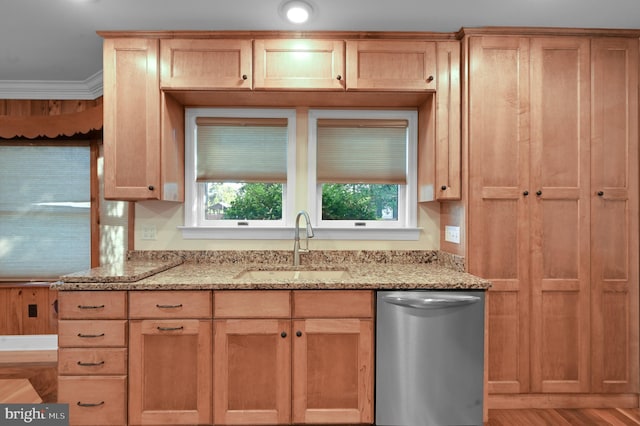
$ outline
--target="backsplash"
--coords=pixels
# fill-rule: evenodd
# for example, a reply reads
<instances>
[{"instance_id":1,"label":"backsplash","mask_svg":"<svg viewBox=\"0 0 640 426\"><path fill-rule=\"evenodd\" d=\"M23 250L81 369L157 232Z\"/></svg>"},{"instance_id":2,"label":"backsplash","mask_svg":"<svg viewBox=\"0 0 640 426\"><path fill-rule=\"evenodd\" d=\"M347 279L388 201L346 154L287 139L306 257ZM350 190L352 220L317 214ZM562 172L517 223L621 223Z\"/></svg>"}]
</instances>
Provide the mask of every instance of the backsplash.
<instances>
[{"instance_id":1,"label":"backsplash","mask_svg":"<svg viewBox=\"0 0 640 426\"><path fill-rule=\"evenodd\" d=\"M315 250L301 256L301 265L352 263L399 264L427 264L432 263L458 271L464 271L464 257L436 250ZM202 263L218 263L222 264L245 263L286 264L292 263L293 253L289 250L207 250L203 251L191 250L149 250L136 250L128 252L128 260L170 260L179 257L185 262Z\"/></svg>"}]
</instances>

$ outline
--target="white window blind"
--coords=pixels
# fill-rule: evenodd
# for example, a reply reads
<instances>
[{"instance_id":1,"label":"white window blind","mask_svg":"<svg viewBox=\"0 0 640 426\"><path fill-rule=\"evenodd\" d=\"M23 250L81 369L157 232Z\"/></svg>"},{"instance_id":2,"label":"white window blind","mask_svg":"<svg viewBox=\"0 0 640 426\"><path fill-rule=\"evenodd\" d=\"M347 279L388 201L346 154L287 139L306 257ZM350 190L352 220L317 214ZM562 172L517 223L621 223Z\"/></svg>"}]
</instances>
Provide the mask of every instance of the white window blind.
<instances>
[{"instance_id":1,"label":"white window blind","mask_svg":"<svg viewBox=\"0 0 640 426\"><path fill-rule=\"evenodd\" d=\"M198 117L196 121L197 129L197 162L196 167L197 171L196 180L200 182L258 182L287 183L287 139L288 131L286 118L220 118Z\"/></svg>"},{"instance_id":2,"label":"white window blind","mask_svg":"<svg viewBox=\"0 0 640 426\"><path fill-rule=\"evenodd\" d=\"M90 198L90 148L86 146L34 146L0 145L0 278L17 279L50 279L65 274L90 268L91 255Z\"/></svg>"},{"instance_id":3,"label":"white window blind","mask_svg":"<svg viewBox=\"0 0 640 426\"><path fill-rule=\"evenodd\" d=\"M317 181L324 183L369 183L392 184L406 184L407 166L407 131L408 121L402 120L365 119L317 119Z\"/></svg>"}]
</instances>

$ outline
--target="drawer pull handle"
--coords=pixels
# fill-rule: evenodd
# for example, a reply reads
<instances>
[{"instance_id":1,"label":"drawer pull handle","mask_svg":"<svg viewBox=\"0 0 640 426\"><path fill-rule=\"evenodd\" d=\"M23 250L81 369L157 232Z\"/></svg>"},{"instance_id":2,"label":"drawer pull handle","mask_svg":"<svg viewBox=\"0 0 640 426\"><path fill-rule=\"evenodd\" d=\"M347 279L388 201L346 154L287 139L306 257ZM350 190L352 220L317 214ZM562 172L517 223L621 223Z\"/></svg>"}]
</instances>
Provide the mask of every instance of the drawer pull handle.
<instances>
[{"instance_id":1,"label":"drawer pull handle","mask_svg":"<svg viewBox=\"0 0 640 426\"><path fill-rule=\"evenodd\" d=\"M104 303L103 305L78 305L77 307L80 309L101 309L105 308L105 307Z\"/></svg>"},{"instance_id":2,"label":"drawer pull handle","mask_svg":"<svg viewBox=\"0 0 640 426\"><path fill-rule=\"evenodd\" d=\"M78 333L78 335L77 336L81 338L95 338L104 337L105 335L105 333L95 334L88 334Z\"/></svg>"},{"instance_id":3,"label":"drawer pull handle","mask_svg":"<svg viewBox=\"0 0 640 426\"><path fill-rule=\"evenodd\" d=\"M156 328L160 331L172 331L183 330L184 328L183 326L175 327L163 327L159 326Z\"/></svg>"},{"instance_id":4,"label":"drawer pull handle","mask_svg":"<svg viewBox=\"0 0 640 426\"><path fill-rule=\"evenodd\" d=\"M180 304L170 305L166 305L156 304L156 307L162 309L173 309L180 308L184 305Z\"/></svg>"},{"instance_id":5,"label":"drawer pull handle","mask_svg":"<svg viewBox=\"0 0 640 426\"><path fill-rule=\"evenodd\" d=\"M86 362L78 361L76 365L88 367L96 366L100 366L105 364L105 362L104 361L96 362Z\"/></svg>"},{"instance_id":6,"label":"drawer pull handle","mask_svg":"<svg viewBox=\"0 0 640 426\"><path fill-rule=\"evenodd\" d=\"M83 407L95 407L100 406L105 404L104 400L98 403L83 403L79 401L77 403L78 406Z\"/></svg>"}]
</instances>

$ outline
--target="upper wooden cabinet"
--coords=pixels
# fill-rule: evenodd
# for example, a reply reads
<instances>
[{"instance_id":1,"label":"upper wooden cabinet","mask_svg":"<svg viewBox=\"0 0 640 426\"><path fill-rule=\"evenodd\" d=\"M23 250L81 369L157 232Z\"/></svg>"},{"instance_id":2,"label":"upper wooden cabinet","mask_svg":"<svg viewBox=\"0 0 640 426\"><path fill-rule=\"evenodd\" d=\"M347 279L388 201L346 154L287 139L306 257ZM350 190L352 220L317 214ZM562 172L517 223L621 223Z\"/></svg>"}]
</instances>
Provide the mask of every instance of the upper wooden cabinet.
<instances>
[{"instance_id":1,"label":"upper wooden cabinet","mask_svg":"<svg viewBox=\"0 0 640 426\"><path fill-rule=\"evenodd\" d=\"M160 58L161 70L160 85L162 89L196 90L219 89L250 90L252 86L252 51L251 40L185 39L162 39L160 43Z\"/></svg>"},{"instance_id":2,"label":"upper wooden cabinet","mask_svg":"<svg viewBox=\"0 0 640 426\"><path fill-rule=\"evenodd\" d=\"M158 39L130 38L106 38L103 45L104 75L104 127L103 131L104 145L104 195L105 199L138 200L155 199L180 202L184 200L184 113L181 105L164 93L160 93L158 64L159 44Z\"/></svg>"},{"instance_id":3,"label":"upper wooden cabinet","mask_svg":"<svg viewBox=\"0 0 640 426\"><path fill-rule=\"evenodd\" d=\"M347 90L436 90L436 42L424 42L381 40L367 40L365 41L346 41L347 83Z\"/></svg>"},{"instance_id":4,"label":"upper wooden cabinet","mask_svg":"<svg viewBox=\"0 0 640 426\"><path fill-rule=\"evenodd\" d=\"M265 40L254 40L254 89L298 89L321 90L344 90L344 42L339 40L285 39L277 39Z\"/></svg>"},{"instance_id":5,"label":"upper wooden cabinet","mask_svg":"<svg viewBox=\"0 0 640 426\"><path fill-rule=\"evenodd\" d=\"M152 39L105 39L103 46L104 102L104 170L105 182L104 195L106 199L160 199L160 99L158 65L159 41Z\"/></svg>"},{"instance_id":6,"label":"upper wooden cabinet","mask_svg":"<svg viewBox=\"0 0 640 426\"><path fill-rule=\"evenodd\" d=\"M459 200L461 196L461 97L460 62L460 43L456 41L449 42L437 42L437 50L436 93L419 108L418 183L419 187L418 202L454 200Z\"/></svg>"}]
</instances>

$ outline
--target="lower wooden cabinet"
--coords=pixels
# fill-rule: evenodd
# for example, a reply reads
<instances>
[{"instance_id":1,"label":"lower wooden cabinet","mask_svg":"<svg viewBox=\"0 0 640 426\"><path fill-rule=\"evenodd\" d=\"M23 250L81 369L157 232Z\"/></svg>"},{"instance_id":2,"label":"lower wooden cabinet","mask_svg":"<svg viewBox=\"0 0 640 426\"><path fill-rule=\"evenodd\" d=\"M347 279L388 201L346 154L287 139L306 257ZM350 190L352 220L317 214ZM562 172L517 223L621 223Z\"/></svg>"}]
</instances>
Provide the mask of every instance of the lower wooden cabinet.
<instances>
[{"instance_id":1,"label":"lower wooden cabinet","mask_svg":"<svg viewBox=\"0 0 640 426\"><path fill-rule=\"evenodd\" d=\"M308 319L293 321L293 405L293 422L297 424L344 424L373 423L373 319Z\"/></svg>"},{"instance_id":2,"label":"lower wooden cabinet","mask_svg":"<svg viewBox=\"0 0 640 426\"><path fill-rule=\"evenodd\" d=\"M70 425L152 425L373 424L373 291L214 291L198 291L142 291L118 292L117 302L127 311L114 313L112 292L96 292L87 299L79 292L62 292L59 344L59 401L70 404ZM65 314L77 306L83 306L81 312Z\"/></svg>"},{"instance_id":3,"label":"lower wooden cabinet","mask_svg":"<svg viewBox=\"0 0 640 426\"><path fill-rule=\"evenodd\" d=\"M215 320L214 364L214 423L225 425L296 424L364 424L373 422L373 328L372 293L365 291L294 291L291 296L292 302L291 315L288 306L289 292L239 292L223 292L220 298L214 297L214 315L219 314L228 318ZM261 303L248 313L242 300L257 300L258 296L273 303Z\"/></svg>"},{"instance_id":4,"label":"lower wooden cabinet","mask_svg":"<svg viewBox=\"0 0 640 426\"><path fill-rule=\"evenodd\" d=\"M291 345L290 320L275 319L215 320L214 367L214 424L235 425L288 424L291 418Z\"/></svg>"},{"instance_id":5,"label":"lower wooden cabinet","mask_svg":"<svg viewBox=\"0 0 640 426\"><path fill-rule=\"evenodd\" d=\"M69 403L69 424L74 425L97 426L121 426L126 424L126 409L127 403L126 376L58 376L58 401Z\"/></svg>"},{"instance_id":6,"label":"lower wooden cabinet","mask_svg":"<svg viewBox=\"0 0 640 426\"><path fill-rule=\"evenodd\" d=\"M129 363L129 425L176 425L211 424L212 332L211 320L199 320L195 319L177 320L130 320Z\"/></svg>"}]
</instances>

